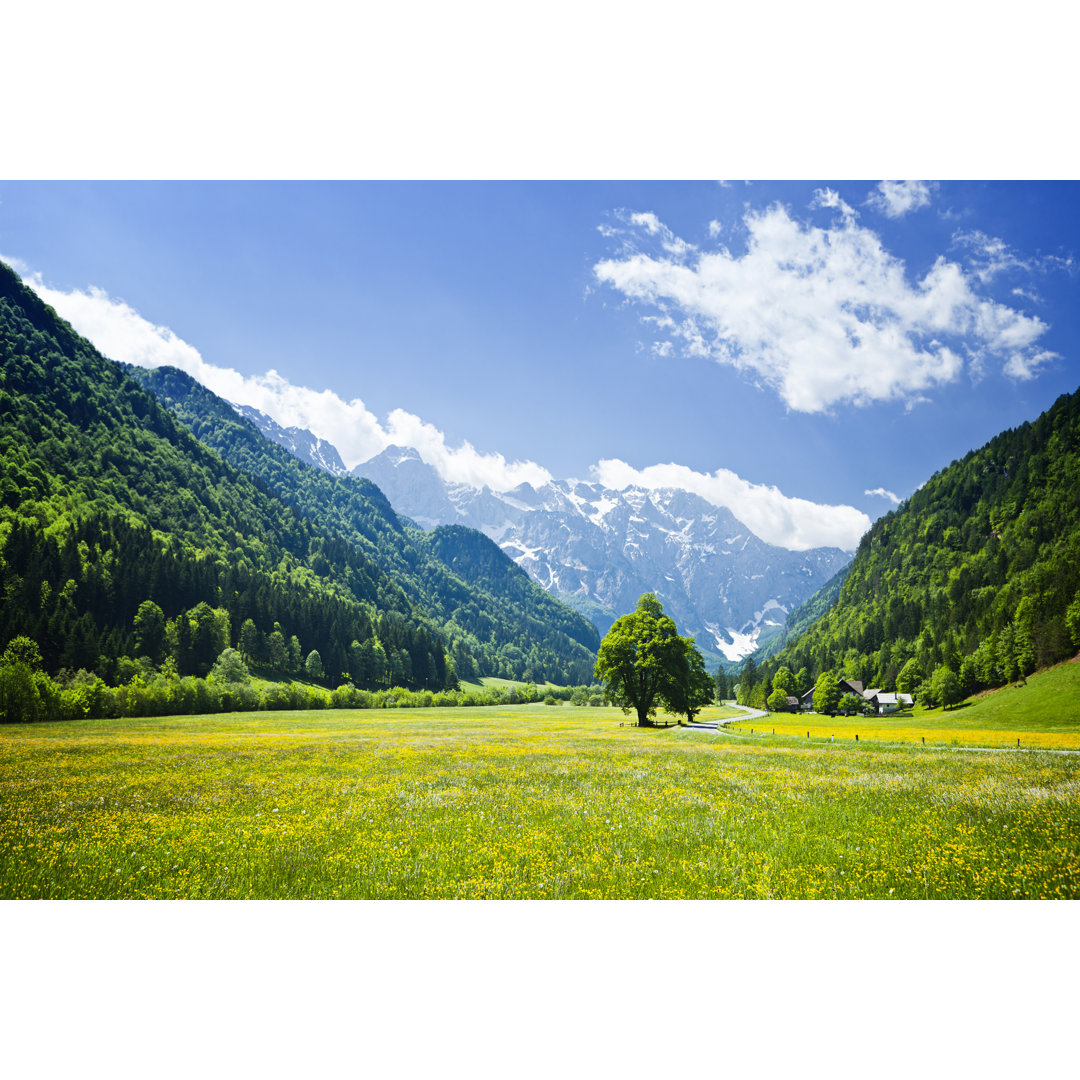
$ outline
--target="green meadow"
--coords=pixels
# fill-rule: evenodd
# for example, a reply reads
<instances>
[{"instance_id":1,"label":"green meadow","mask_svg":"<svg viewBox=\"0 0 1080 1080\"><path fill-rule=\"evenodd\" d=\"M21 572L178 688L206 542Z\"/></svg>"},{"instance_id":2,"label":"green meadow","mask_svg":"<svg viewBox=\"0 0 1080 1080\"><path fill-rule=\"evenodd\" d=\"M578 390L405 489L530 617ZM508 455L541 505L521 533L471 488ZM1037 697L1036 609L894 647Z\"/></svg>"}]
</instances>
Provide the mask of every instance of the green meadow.
<instances>
[{"instance_id":1,"label":"green meadow","mask_svg":"<svg viewBox=\"0 0 1080 1080\"><path fill-rule=\"evenodd\" d=\"M618 709L533 704L469 709L343 710L85 721L0 728L0 898L504 898L1076 898L1080 884L1080 756L1049 752L989 753L861 740L733 737L722 732L632 728ZM700 719L728 719L732 711L712 707Z\"/></svg>"},{"instance_id":2,"label":"green meadow","mask_svg":"<svg viewBox=\"0 0 1080 1080\"><path fill-rule=\"evenodd\" d=\"M771 714L768 719L748 720L732 724L729 730L740 734L769 735L815 739L868 740L935 745L1010 748L1033 749L1080 750L1080 662L1066 661L1036 674L1025 681L985 692L951 709L917 707L908 715L866 717L831 717L814 714Z\"/></svg>"}]
</instances>

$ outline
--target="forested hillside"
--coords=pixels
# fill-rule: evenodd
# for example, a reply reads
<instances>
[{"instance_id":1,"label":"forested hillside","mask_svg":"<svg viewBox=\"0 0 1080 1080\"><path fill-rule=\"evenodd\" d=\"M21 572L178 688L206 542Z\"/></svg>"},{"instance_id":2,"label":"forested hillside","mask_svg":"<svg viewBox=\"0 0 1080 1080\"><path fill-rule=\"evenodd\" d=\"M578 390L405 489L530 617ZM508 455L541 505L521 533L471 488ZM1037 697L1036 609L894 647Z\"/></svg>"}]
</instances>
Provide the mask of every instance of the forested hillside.
<instances>
[{"instance_id":1,"label":"forested hillside","mask_svg":"<svg viewBox=\"0 0 1080 1080\"><path fill-rule=\"evenodd\" d=\"M1004 684L1074 653L1080 646L1080 393L1062 397L1035 421L1005 432L938 473L901 506L878 521L864 537L829 610L758 669L759 685L784 665L793 672L806 668L813 676L827 669L875 687L931 690L932 676L946 668L958 677L963 693ZM822 606L817 598L805 607Z\"/></svg>"},{"instance_id":2,"label":"forested hillside","mask_svg":"<svg viewBox=\"0 0 1080 1080\"><path fill-rule=\"evenodd\" d=\"M129 373L157 396L202 442L218 451L226 461L257 480L321 529L356 547L389 572L413 604L436 618L458 646L453 655L458 674L466 678L481 674L576 683L589 682L599 641L596 629L586 619L550 596L494 544L473 529L437 530L431 537L399 520L378 487L367 479L333 475L300 461L281 446L267 439L230 405L184 373L168 367L152 371L131 368Z\"/></svg>"},{"instance_id":3,"label":"forested hillside","mask_svg":"<svg viewBox=\"0 0 1080 1080\"><path fill-rule=\"evenodd\" d=\"M85 668L113 679L123 658L147 655L155 663L173 662L182 673L205 674L222 644L238 645L250 660L288 673L297 671L314 649L328 680L352 676L361 685L399 684L437 689L455 682L455 661L467 672L504 673L504 646L526 651L531 643L518 635L525 619L481 640L446 618L455 601L439 587L471 600L476 595L460 578L419 555L376 488L359 486L349 513L378 522L367 531L313 515L298 496L288 502L272 491L267 476L249 476L199 441L119 365L106 360L0 263L0 586L0 644L22 634L38 642L46 670ZM586 645L577 645L579 653L569 660L547 649L544 674L569 680L592 661ZM371 532L401 537L396 548L370 540ZM424 607L427 597L438 597L439 612Z\"/></svg>"}]
</instances>

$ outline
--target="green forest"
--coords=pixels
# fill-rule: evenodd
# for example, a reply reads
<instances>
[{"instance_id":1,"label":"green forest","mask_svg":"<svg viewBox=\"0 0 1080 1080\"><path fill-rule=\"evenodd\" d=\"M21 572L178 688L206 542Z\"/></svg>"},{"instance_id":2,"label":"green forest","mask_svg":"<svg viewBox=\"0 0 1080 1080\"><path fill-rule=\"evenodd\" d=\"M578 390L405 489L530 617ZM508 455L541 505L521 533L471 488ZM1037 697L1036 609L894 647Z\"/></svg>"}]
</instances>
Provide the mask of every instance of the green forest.
<instances>
[{"instance_id":1,"label":"green forest","mask_svg":"<svg viewBox=\"0 0 1080 1080\"><path fill-rule=\"evenodd\" d=\"M928 705L952 698L1011 683L1073 654L1080 646L1080 393L1064 395L1035 421L1009 430L934 475L902 505L877 521L862 539L852 564L789 617L785 635L771 656L755 656L740 680L740 700L766 701L775 675L792 676L792 690L805 691L825 672L889 691L916 692Z\"/></svg>"},{"instance_id":2,"label":"green forest","mask_svg":"<svg viewBox=\"0 0 1080 1080\"><path fill-rule=\"evenodd\" d=\"M546 594L480 534L427 537L398 520L378 489L366 481L325 477L269 442L214 395L197 437L123 366L108 361L0 263L0 587L0 643L25 638L39 650L40 671L61 681L119 683L154 672L176 678L205 678L224 649L235 648L248 664L286 678L303 675L330 687L346 681L360 689L450 690L463 678L491 675L539 682L584 683L590 680L598 639L593 626Z\"/></svg>"},{"instance_id":3,"label":"green forest","mask_svg":"<svg viewBox=\"0 0 1080 1080\"><path fill-rule=\"evenodd\" d=\"M482 533L460 527L441 527L427 535L405 519L398 518L379 489L365 478L336 477L302 462L263 435L227 403L186 374L170 367L152 370L129 368L128 373L152 392L197 438L329 535L367 555L399 584L411 605L433 616L459 646L453 657L459 675L464 678L487 675L536 681L588 682L599 641L595 627L582 616L551 597Z\"/></svg>"}]
</instances>

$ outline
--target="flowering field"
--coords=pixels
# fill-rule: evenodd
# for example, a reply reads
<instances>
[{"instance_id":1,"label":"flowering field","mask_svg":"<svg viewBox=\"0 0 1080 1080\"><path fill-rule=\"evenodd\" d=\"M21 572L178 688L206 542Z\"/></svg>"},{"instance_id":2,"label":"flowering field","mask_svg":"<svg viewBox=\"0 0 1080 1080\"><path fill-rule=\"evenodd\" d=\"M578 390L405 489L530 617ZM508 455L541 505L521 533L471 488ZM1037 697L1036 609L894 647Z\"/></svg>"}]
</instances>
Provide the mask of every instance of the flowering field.
<instances>
[{"instance_id":1,"label":"flowering field","mask_svg":"<svg viewBox=\"0 0 1080 1080\"><path fill-rule=\"evenodd\" d=\"M616 709L531 705L496 708L241 714L11 726L0 729L0 898L616 898L1077 897L1080 882L1080 756L1041 753L999 754L799 738L738 739L715 733L633 728Z\"/></svg>"}]
</instances>

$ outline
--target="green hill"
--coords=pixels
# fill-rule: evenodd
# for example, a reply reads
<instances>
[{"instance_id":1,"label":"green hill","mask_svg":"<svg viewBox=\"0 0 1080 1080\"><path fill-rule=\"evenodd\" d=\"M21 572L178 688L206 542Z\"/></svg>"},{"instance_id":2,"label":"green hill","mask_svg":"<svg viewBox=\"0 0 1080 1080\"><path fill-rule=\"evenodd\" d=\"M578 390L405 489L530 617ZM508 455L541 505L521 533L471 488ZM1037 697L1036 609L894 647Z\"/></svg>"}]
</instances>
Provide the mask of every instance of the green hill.
<instances>
[{"instance_id":1,"label":"green hill","mask_svg":"<svg viewBox=\"0 0 1080 1080\"><path fill-rule=\"evenodd\" d=\"M106 359L0 263L0 644L22 634L38 642L47 669L86 667L108 678L120 657L173 653L182 671L204 674L209 662L204 646L238 643L248 622L247 650L287 673L299 670L300 657L318 649L329 680L347 674L377 683L389 680L436 689L453 683L457 664L463 673L578 682L591 670L590 627L537 589L537 605L525 608L498 594L502 581L521 573L512 563L489 569L486 585L470 584L416 545L375 486L351 479L347 499L327 502L314 480L295 481L290 455L261 454L246 433L235 441L250 453L249 468L200 441L121 366ZM148 601L165 622L134 627L135 616ZM471 608L496 612L490 621L468 625L457 615Z\"/></svg>"},{"instance_id":2,"label":"green hill","mask_svg":"<svg viewBox=\"0 0 1080 1080\"><path fill-rule=\"evenodd\" d=\"M864 537L834 598L827 587L805 607L828 610L760 667L766 677L785 665L795 672L805 666L812 675L828 669L871 686L891 689L909 661L908 677L931 694L931 674L946 666L958 676L962 694L1002 685L1072 655L1080 644L1080 393L1063 396L1035 421L1005 432L935 475L902 505L876 522Z\"/></svg>"},{"instance_id":3,"label":"green hill","mask_svg":"<svg viewBox=\"0 0 1080 1080\"><path fill-rule=\"evenodd\" d=\"M959 734L971 730L997 730L1027 734L1040 733L1072 737L1071 746L1080 746L1080 711L1075 704L1080 696L1080 662L1065 661L1034 674L1030 678L998 688L981 692L959 706L952 708L915 709L912 723L933 724Z\"/></svg>"},{"instance_id":4,"label":"green hill","mask_svg":"<svg viewBox=\"0 0 1080 1080\"><path fill-rule=\"evenodd\" d=\"M589 682L599 640L595 628L583 617L549 595L482 533L458 527L438 529L428 535L395 514L375 483L361 478L333 476L301 461L262 434L225 401L184 373L170 367L153 370L131 368L128 373L153 393L196 437L340 542L356 547L389 573L411 605L435 618L462 647L453 654L460 676L488 675L542 682L548 679L578 684Z\"/></svg>"}]
</instances>

